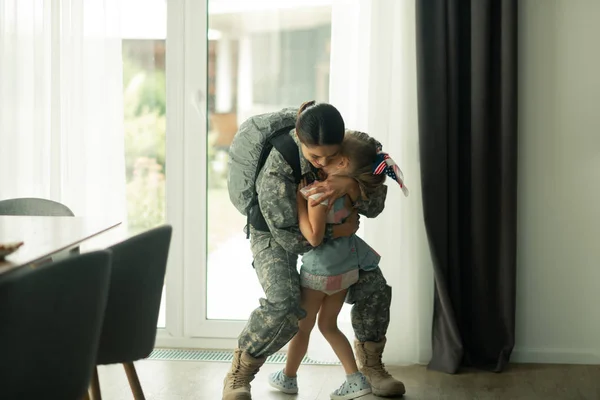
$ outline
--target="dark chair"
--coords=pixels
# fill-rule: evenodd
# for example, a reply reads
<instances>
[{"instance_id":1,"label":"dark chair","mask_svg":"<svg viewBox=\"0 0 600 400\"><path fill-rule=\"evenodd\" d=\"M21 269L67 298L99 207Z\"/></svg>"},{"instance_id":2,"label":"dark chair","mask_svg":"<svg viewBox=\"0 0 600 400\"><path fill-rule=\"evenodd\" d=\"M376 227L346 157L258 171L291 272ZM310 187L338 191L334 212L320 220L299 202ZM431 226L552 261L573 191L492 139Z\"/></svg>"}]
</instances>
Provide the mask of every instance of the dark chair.
<instances>
[{"instance_id":1,"label":"dark chair","mask_svg":"<svg viewBox=\"0 0 600 400\"><path fill-rule=\"evenodd\" d=\"M66 206L60 203L51 200L40 198L12 198L14 199L0 200L0 216L44 216L67 217L73 217L74 213ZM78 246L69 250L69 254L80 254L80 249ZM52 261L52 258L48 258L48 261Z\"/></svg>"},{"instance_id":2,"label":"dark chair","mask_svg":"<svg viewBox=\"0 0 600 400\"><path fill-rule=\"evenodd\" d=\"M15 198L0 201L0 215L25 216L74 216L73 212L66 206L60 203L50 200L39 198Z\"/></svg>"},{"instance_id":3,"label":"dark chair","mask_svg":"<svg viewBox=\"0 0 600 400\"><path fill-rule=\"evenodd\" d=\"M89 385L92 377L107 298L110 273L110 251L101 251L73 257L54 263L35 268L23 267L0 275L0 398L13 400L50 399L79 400L87 397Z\"/></svg>"},{"instance_id":4,"label":"dark chair","mask_svg":"<svg viewBox=\"0 0 600 400\"><path fill-rule=\"evenodd\" d=\"M112 255L112 274L104 321L101 334L97 358L97 365L103 365L120 363L124 366L132 392L136 400L145 399L133 362L148 357L154 347L161 299L172 231L171 226L162 226L133 237L110 248ZM91 386L93 400L101 400L101 395L97 368Z\"/></svg>"}]
</instances>

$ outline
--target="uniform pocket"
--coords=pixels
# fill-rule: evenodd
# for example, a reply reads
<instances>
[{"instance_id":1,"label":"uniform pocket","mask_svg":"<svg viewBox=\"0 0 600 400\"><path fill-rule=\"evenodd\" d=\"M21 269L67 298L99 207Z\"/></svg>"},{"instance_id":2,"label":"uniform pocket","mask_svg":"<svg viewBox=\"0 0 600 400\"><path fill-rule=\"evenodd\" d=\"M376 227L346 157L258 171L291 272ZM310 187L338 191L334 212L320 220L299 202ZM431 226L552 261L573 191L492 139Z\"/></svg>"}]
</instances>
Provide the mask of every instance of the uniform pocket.
<instances>
[{"instance_id":1,"label":"uniform pocket","mask_svg":"<svg viewBox=\"0 0 600 400\"><path fill-rule=\"evenodd\" d=\"M256 258L261 256L261 253L270 247L271 241L271 235L255 235L251 238L251 249L253 256L252 266L255 267L255 262Z\"/></svg>"},{"instance_id":2,"label":"uniform pocket","mask_svg":"<svg viewBox=\"0 0 600 400\"><path fill-rule=\"evenodd\" d=\"M251 241L251 249L253 256L254 257L258 256L262 251L270 247L271 236L269 235L255 235L255 236Z\"/></svg>"}]
</instances>

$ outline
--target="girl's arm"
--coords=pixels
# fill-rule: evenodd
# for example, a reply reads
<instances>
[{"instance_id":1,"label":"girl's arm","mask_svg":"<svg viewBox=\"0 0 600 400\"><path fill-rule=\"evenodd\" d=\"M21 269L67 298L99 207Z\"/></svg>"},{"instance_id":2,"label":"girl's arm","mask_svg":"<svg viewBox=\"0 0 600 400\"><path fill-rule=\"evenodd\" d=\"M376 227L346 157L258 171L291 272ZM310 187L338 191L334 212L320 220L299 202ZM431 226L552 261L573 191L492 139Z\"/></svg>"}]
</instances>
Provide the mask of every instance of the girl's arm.
<instances>
[{"instance_id":1,"label":"girl's arm","mask_svg":"<svg viewBox=\"0 0 600 400\"><path fill-rule=\"evenodd\" d=\"M368 199L362 199L358 183L352 178L340 176L329 176L326 181L315 183L311 193L321 193L322 195L319 201L328 200L332 204L334 200L346 194L352 198L355 207L359 213L369 218L375 218L383 211L387 194L388 187L384 185L379 186L375 191L369 195ZM317 206L317 201L311 201L311 206Z\"/></svg>"},{"instance_id":2,"label":"girl's arm","mask_svg":"<svg viewBox=\"0 0 600 400\"><path fill-rule=\"evenodd\" d=\"M322 242L325 234L327 210L328 210L327 204L322 204L313 207L309 207L307 202L300 190L305 185L301 184L298 191L297 196L298 219L300 231L309 243L314 247L319 246Z\"/></svg>"}]
</instances>

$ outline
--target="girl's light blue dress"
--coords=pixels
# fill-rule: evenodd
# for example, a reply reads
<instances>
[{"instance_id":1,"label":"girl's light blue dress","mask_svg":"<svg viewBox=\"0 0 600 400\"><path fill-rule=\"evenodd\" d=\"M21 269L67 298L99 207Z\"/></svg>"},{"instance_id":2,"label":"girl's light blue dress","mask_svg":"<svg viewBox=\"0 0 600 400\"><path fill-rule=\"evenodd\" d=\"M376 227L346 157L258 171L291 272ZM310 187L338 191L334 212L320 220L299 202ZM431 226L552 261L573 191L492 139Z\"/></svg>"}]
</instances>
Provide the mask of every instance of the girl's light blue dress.
<instances>
[{"instance_id":1,"label":"girl's light blue dress","mask_svg":"<svg viewBox=\"0 0 600 400\"><path fill-rule=\"evenodd\" d=\"M369 245L356 235L348 237L337 238L326 242L303 255L300 273L301 286L324 292L329 295L346 289L358 281L359 269L370 270L378 268L380 257ZM343 197L336 200L327 217L327 224L341 224L351 214L346 205L346 199ZM322 194L309 195L311 199L318 200ZM301 191L306 196L308 187ZM324 201L323 205L328 205Z\"/></svg>"}]
</instances>

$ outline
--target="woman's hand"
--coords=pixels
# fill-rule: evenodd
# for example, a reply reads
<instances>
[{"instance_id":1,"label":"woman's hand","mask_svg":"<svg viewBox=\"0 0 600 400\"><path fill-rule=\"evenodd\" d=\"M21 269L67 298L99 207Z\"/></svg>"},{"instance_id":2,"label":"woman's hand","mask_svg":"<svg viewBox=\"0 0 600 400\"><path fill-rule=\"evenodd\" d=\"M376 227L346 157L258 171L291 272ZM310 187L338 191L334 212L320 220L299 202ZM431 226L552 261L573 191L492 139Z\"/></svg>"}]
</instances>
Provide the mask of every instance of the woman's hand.
<instances>
[{"instance_id":1,"label":"woman's hand","mask_svg":"<svg viewBox=\"0 0 600 400\"><path fill-rule=\"evenodd\" d=\"M357 182L353 179L349 177L330 175L325 181L319 182L315 182L311 188L311 194L318 193L323 193L322 197L317 201L311 200L309 205L314 206L329 199L328 211L334 205L335 200L347 194L354 200L360 196L360 190Z\"/></svg>"},{"instance_id":2,"label":"woman's hand","mask_svg":"<svg viewBox=\"0 0 600 400\"><path fill-rule=\"evenodd\" d=\"M356 233L359 228L360 222L358 213L355 209L342 224L336 225L333 226L333 238L346 237L352 236Z\"/></svg>"}]
</instances>

